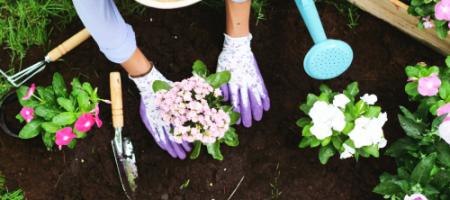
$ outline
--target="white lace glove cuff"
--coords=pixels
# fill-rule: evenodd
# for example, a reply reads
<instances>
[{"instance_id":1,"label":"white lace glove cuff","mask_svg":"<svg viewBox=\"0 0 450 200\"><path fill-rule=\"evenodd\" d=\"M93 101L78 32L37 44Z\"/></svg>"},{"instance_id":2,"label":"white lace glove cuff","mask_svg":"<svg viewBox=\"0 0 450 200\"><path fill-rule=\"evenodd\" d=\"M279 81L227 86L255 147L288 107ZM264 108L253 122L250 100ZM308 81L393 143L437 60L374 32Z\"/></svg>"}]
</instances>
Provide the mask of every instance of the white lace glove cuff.
<instances>
[{"instance_id":1,"label":"white lace glove cuff","mask_svg":"<svg viewBox=\"0 0 450 200\"><path fill-rule=\"evenodd\" d=\"M154 81L157 80L168 81L156 68L154 65L153 67L149 73L141 77L133 77L129 76L130 79L134 81L138 88L141 94L150 93L154 93L153 90L152 86Z\"/></svg>"},{"instance_id":2,"label":"white lace glove cuff","mask_svg":"<svg viewBox=\"0 0 450 200\"><path fill-rule=\"evenodd\" d=\"M224 40L223 49L224 51L231 50L240 50L238 51L246 50L251 51L251 46L252 34L247 35L249 36L241 37L232 37L226 34L224 34L225 38Z\"/></svg>"}]
</instances>

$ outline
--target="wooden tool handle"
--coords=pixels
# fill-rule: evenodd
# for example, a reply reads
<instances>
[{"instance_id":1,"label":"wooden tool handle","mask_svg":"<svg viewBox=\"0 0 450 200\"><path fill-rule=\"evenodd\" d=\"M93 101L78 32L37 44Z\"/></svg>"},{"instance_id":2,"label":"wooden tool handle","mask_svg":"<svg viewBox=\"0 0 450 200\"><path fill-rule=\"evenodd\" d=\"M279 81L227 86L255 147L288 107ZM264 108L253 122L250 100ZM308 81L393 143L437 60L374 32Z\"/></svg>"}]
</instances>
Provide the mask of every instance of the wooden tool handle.
<instances>
[{"instance_id":1,"label":"wooden tool handle","mask_svg":"<svg viewBox=\"0 0 450 200\"><path fill-rule=\"evenodd\" d=\"M85 41L90 37L90 33L86 30L88 29L84 29L79 32L71 37L55 48L48 53L47 55L50 59L50 61L55 61L57 60L70 51Z\"/></svg>"},{"instance_id":2,"label":"wooden tool handle","mask_svg":"<svg viewBox=\"0 0 450 200\"><path fill-rule=\"evenodd\" d=\"M111 72L110 75L110 93L111 99L112 115L113 127L116 128L122 128L124 125L123 107L122 92L121 80L120 73L118 72Z\"/></svg>"}]
</instances>

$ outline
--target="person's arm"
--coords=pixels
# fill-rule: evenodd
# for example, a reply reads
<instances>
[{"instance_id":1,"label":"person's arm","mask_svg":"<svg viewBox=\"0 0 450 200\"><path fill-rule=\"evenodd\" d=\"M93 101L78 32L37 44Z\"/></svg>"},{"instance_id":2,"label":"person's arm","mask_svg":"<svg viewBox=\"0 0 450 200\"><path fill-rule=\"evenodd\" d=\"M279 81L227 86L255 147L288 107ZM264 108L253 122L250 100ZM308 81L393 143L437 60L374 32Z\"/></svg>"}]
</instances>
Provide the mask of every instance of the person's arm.
<instances>
[{"instance_id":1,"label":"person's arm","mask_svg":"<svg viewBox=\"0 0 450 200\"><path fill-rule=\"evenodd\" d=\"M253 120L260 121L264 111L268 111L270 107L270 101L267 90L261 75L255 58L251 49L251 44L252 36L249 30L250 12L251 4L251 0L237 2L234 0L225 0L226 6L226 31L223 49L219 57L217 71L222 71L227 70L231 72L231 79L229 83L221 87L225 100L231 100L234 110L241 113L242 124L247 127L251 126Z\"/></svg>"}]
</instances>

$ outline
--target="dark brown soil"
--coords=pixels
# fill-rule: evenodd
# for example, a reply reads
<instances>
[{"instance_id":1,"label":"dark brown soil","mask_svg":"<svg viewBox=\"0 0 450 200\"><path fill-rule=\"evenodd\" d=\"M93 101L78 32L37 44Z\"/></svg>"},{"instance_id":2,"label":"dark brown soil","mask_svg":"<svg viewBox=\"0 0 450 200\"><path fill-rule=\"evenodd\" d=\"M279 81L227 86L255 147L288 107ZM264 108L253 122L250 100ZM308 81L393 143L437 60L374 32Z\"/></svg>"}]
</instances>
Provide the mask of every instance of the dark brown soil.
<instances>
[{"instance_id":1,"label":"dark brown soil","mask_svg":"<svg viewBox=\"0 0 450 200\"><path fill-rule=\"evenodd\" d=\"M272 109L264 115L263 121L249 129L238 127L241 144L236 148L224 148L224 162L215 161L203 151L199 159L182 161L173 159L157 147L138 117L139 96L134 85L119 67L109 62L99 51L93 39L65 57L65 61L51 65L33 80L39 84L48 84L53 73L58 70L68 79L78 75L98 86L101 96L109 98L108 75L110 71L121 70L123 74L126 122L125 133L131 136L135 146L140 177L138 183L137 199L170 199L180 200L227 199L241 178L246 177L233 198L247 200L275 199L274 193L277 188L281 193L278 199L357 200L382 198L371 192L382 172L395 170L395 166L392 160L386 157L378 159L344 160L333 158L326 167L320 164L317 157L317 149L301 150L296 147L301 137L294 121L301 116L298 106L309 92L316 92L322 82L309 78L302 69L303 58L312 43L293 1L272 1L267 12L267 19L251 29L254 35L253 50L257 57L272 99ZM125 199L116 174L110 143L113 136L109 106L104 104L102 114L105 126L90 133L87 139L80 141L76 149L50 152L46 151L40 139L21 141L0 133L0 170L6 174L11 186L24 188L27 198L33 200L90 199ZM350 70L342 76L326 83L339 90L352 81L359 81L362 92L378 93L381 104L389 114L390 120L386 129L386 136L391 141L403 135L396 119L399 105L409 105L403 90L405 77L403 67L421 61L442 65L443 57L385 23L365 13L361 13L360 25L352 30L346 27L346 19L330 6L319 4L319 9L329 37L342 39L350 43L354 50L355 59ZM190 75L190 65L196 59L204 60L213 71L220 52L223 38L224 14L198 5L184 9L169 11L148 9L144 16L133 16L127 19L133 25L138 36L138 41L144 52L154 60L160 70L172 80L179 80ZM78 21L52 40L52 44L56 44L82 28ZM36 49L31 51L25 63L30 64L40 59L45 51ZM191 182L186 189L180 191L180 187L188 178Z\"/></svg>"}]
</instances>

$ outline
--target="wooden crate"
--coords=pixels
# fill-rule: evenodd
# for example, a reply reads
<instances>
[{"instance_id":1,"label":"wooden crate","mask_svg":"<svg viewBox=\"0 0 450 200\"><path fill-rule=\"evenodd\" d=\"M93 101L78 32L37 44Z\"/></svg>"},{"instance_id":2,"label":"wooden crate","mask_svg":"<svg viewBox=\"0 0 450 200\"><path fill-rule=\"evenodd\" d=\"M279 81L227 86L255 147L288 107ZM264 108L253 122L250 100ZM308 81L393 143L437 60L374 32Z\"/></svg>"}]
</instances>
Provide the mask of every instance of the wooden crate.
<instances>
[{"instance_id":1,"label":"wooden crate","mask_svg":"<svg viewBox=\"0 0 450 200\"><path fill-rule=\"evenodd\" d=\"M443 40L438 37L434 29L419 29L418 27L419 17L412 16L407 13L408 5L407 5L399 0L346 0L357 6L361 9L385 21L434 49L440 53L444 55L450 55L450 36Z\"/></svg>"}]
</instances>

